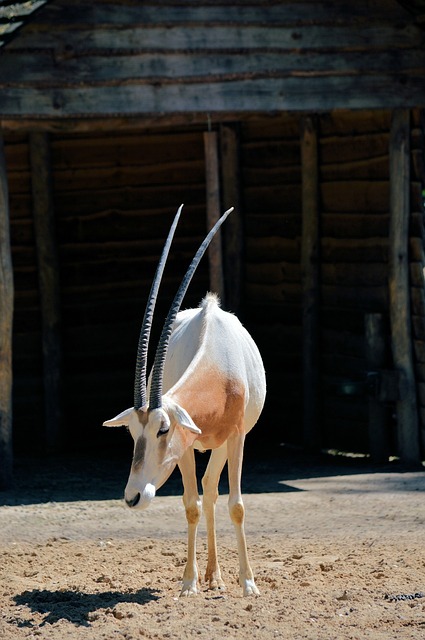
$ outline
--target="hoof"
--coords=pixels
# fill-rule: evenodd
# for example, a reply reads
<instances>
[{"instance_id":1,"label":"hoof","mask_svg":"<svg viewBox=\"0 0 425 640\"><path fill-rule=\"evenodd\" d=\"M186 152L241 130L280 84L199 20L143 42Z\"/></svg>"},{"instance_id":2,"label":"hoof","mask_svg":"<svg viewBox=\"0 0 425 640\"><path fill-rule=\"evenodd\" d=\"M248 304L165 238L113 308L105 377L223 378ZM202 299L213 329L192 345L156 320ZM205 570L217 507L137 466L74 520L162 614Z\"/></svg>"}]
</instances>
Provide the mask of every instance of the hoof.
<instances>
[{"instance_id":1,"label":"hoof","mask_svg":"<svg viewBox=\"0 0 425 640\"><path fill-rule=\"evenodd\" d=\"M183 584L180 594L180 597L189 597L196 596L198 593L198 589L197 584L189 583L187 584Z\"/></svg>"},{"instance_id":2,"label":"hoof","mask_svg":"<svg viewBox=\"0 0 425 640\"><path fill-rule=\"evenodd\" d=\"M244 597L251 596L257 596L261 595L259 590L255 584L254 580L245 580L243 583L243 595Z\"/></svg>"},{"instance_id":3,"label":"hoof","mask_svg":"<svg viewBox=\"0 0 425 640\"><path fill-rule=\"evenodd\" d=\"M226 587L222 579L214 579L209 582L209 584L208 589L212 591L219 591L223 592L226 591Z\"/></svg>"}]
</instances>

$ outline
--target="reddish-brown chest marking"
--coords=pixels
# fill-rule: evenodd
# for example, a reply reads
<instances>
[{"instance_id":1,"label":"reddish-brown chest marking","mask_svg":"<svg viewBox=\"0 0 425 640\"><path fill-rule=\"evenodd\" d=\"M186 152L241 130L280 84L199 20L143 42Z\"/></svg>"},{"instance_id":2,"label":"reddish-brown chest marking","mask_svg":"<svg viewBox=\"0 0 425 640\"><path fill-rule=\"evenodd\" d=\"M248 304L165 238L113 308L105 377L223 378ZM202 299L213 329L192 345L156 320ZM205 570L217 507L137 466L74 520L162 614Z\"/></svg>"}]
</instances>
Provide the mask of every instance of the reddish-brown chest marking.
<instances>
[{"instance_id":1,"label":"reddish-brown chest marking","mask_svg":"<svg viewBox=\"0 0 425 640\"><path fill-rule=\"evenodd\" d=\"M185 383L183 387L175 391L175 400L188 411L196 425L201 429L202 433L198 440L206 449L219 447L233 431L238 430L242 431L244 427L244 407L245 393L243 385L240 381L230 379L214 368L205 365L196 369Z\"/></svg>"}]
</instances>

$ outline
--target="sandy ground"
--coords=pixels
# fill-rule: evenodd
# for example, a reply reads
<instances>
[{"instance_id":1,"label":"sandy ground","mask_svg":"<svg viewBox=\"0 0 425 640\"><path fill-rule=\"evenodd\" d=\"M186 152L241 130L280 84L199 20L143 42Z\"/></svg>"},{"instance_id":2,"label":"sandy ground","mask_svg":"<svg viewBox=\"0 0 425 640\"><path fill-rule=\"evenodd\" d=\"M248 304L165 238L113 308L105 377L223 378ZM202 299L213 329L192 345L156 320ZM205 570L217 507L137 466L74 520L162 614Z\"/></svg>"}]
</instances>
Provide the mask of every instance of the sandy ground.
<instances>
[{"instance_id":1,"label":"sandy ground","mask_svg":"<svg viewBox=\"0 0 425 640\"><path fill-rule=\"evenodd\" d=\"M228 516L224 482L218 504L219 553L227 591L212 592L203 587L196 598L178 598L186 551L186 526L178 476L173 476L145 513L133 513L124 506L121 497L126 480L128 460L65 458L56 461L18 460L15 490L0 493L0 639L7 640L26 638L81 639L251 638L383 640L425 639L425 472L404 470L395 463L384 468L371 467L365 460L310 458L286 452L276 454L272 461L245 461L243 484L248 544L260 597L243 598L236 579L238 568L235 540ZM206 565L205 528L203 522L199 532L198 557L201 573Z\"/></svg>"}]
</instances>

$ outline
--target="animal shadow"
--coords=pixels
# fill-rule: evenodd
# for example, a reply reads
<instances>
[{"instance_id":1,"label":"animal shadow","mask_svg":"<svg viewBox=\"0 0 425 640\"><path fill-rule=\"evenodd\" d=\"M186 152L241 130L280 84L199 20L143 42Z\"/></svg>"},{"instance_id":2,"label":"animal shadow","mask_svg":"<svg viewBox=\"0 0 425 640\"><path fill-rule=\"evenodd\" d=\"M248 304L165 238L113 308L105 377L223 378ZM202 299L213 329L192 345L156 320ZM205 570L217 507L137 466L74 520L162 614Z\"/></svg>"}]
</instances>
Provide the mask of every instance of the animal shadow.
<instances>
[{"instance_id":1,"label":"animal shadow","mask_svg":"<svg viewBox=\"0 0 425 640\"><path fill-rule=\"evenodd\" d=\"M158 590L143 588L135 592L129 593L110 591L95 593L88 593L70 590L59 590L53 591L36 589L19 594L14 598L16 605L24 605L30 608L32 612L46 615L40 625L52 624L62 619L67 620L77 626L90 626L90 613L94 613L99 609L113 609L118 603L136 603L142 605L159 599Z\"/></svg>"}]
</instances>

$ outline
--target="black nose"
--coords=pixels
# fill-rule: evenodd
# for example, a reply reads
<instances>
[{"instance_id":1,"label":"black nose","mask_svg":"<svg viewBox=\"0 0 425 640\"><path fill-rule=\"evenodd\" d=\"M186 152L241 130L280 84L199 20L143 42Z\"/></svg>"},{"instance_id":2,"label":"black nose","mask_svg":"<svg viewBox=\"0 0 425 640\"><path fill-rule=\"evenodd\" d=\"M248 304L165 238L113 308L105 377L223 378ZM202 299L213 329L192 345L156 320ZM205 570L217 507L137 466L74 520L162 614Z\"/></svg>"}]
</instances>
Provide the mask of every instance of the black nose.
<instances>
[{"instance_id":1,"label":"black nose","mask_svg":"<svg viewBox=\"0 0 425 640\"><path fill-rule=\"evenodd\" d=\"M133 498L129 500L125 499L126 504L131 508L131 507L135 507L138 503L140 499L141 495L140 493L137 493Z\"/></svg>"}]
</instances>

